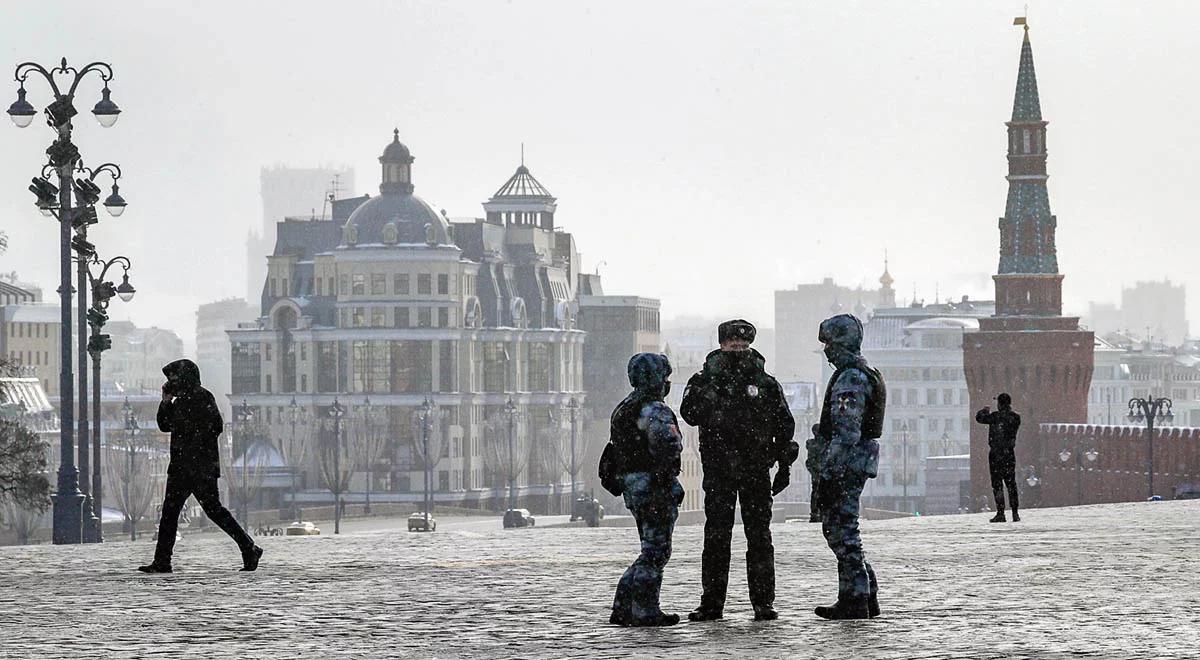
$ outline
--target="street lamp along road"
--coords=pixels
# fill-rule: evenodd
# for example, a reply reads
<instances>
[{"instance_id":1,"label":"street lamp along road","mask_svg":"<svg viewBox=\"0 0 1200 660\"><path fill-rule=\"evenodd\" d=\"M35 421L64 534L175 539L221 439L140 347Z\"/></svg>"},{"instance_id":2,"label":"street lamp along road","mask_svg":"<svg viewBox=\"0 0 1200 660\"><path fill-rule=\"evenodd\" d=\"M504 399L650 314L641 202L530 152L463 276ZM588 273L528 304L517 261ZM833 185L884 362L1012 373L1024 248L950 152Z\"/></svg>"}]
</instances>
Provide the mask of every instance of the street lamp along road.
<instances>
[{"instance_id":1,"label":"street lamp along road","mask_svg":"<svg viewBox=\"0 0 1200 660\"><path fill-rule=\"evenodd\" d=\"M1095 448L1090 448L1086 450L1080 450L1073 453L1076 459L1077 479L1077 504L1081 505L1084 504L1083 495L1083 484L1084 468L1083 459L1086 458L1089 463L1094 463L1100 454ZM1071 458L1073 454L1070 449L1064 448L1058 455L1061 462L1065 465Z\"/></svg>"},{"instance_id":2,"label":"street lamp along road","mask_svg":"<svg viewBox=\"0 0 1200 660\"><path fill-rule=\"evenodd\" d=\"M242 439L241 447L242 451L241 477L242 485L239 501L241 512L241 520L243 527L249 527L248 512L248 494L247 473L249 457L248 444L248 426L255 416L252 408L248 406L247 402L244 398L242 403L235 412L235 417Z\"/></svg>"},{"instance_id":3,"label":"street lamp along road","mask_svg":"<svg viewBox=\"0 0 1200 660\"><path fill-rule=\"evenodd\" d=\"M290 497L291 501L289 515L293 520L299 522L301 517L300 509L296 501L297 491L296 487L297 481L297 472L302 461L297 459L305 453L297 449L296 432L296 424L307 424L307 410L299 404L293 395L287 409L288 421L290 422L291 430L289 449L285 458L290 463L291 479Z\"/></svg>"},{"instance_id":4,"label":"street lamp along road","mask_svg":"<svg viewBox=\"0 0 1200 660\"><path fill-rule=\"evenodd\" d=\"M80 341L81 393L86 393L86 379L81 376L87 372L82 358L85 350L92 360L92 417L95 421L92 431L93 473L91 490L95 516L90 522L87 515L89 510L86 501L84 507L84 542L102 542L102 507L103 485L101 473L101 360L102 352L111 348L111 336L100 333L108 319L107 308L110 301L115 295L125 302L131 301L136 291L129 281L130 260L126 257L118 256L103 262L93 253L90 259L79 256L80 264L92 291L92 306L81 315L81 321L85 320L91 332L84 343L81 323ZM122 285L117 286L105 279L109 269L114 265L120 265L124 271ZM81 454L86 455L87 439L84 434L86 423L83 413L85 409L81 404L81 427L80 440ZM100 266L99 276L93 275L92 266ZM85 297L81 286L80 302L82 311ZM81 461L81 469L87 464Z\"/></svg>"},{"instance_id":5,"label":"street lamp along road","mask_svg":"<svg viewBox=\"0 0 1200 660\"><path fill-rule=\"evenodd\" d=\"M334 438L333 457L333 479L336 483L336 491L334 495L334 504L335 534L340 534L340 520L342 511L341 502L341 494L344 489L343 478L340 466L341 444L341 430L340 421L346 412L346 408L340 404L336 396L327 414L333 421ZM326 474L327 482L331 481Z\"/></svg>"},{"instance_id":6,"label":"street lamp along road","mask_svg":"<svg viewBox=\"0 0 1200 660\"><path fill-rule=\"evenodd\" d=\"M1154 461L1154 422L1171 424L1174 419L1171 399L1164 397L1145 399L1147 398L1134 397L1128 403L1128 418L1130 422L1138 423L1145 422L1147 431L1148 453L1148 499L1152 499L1154 495L1153 479Z\"/></svg>"},{"instance_id":7,"label":"street lamp along road","mask_svg":"<svg viewBox=\"0 0 1200 660\"><path fill-rule=\"evenodd\" d=\"M60 293L60 462L54 499L52 540L56 544L78 543L82 540L85 494L80 489L80 471L74 462L76 393L72 381L71 251L74 246L82 255L90 245L82 232L75 243L72 232L96 221L95 210L90 204L73 207L72 187L84 202L99 191L89 178L81 183L71 181L80 159L78 148L71 141L72 119L77 113L73 102L80 81L95 72L104 83L102 98L91 111L103 127L113 126L121 111L112 100L108 84L113 78L112 66L102 62L93 62L80 69L68 66L64 57L58 67L48 69L34 62L23 62L16 67L14 77L19 86L16 100L7 111L14 124L22 128L29 126L37 112L26 96L26 83L33 74L43 77L51 89L54 99L45 109L47 123L56 132L56 139L46 151L50 160L49 167L57 172L58 185L51 184L45 176L34 179L30 190L36 195L38 208L45 214L56 217L59 223ZM115 187L110 199L122 202L114 205L117 215L125 208ZM56 76L70 81L69 87L59 87ZM80 422L87 415L81 405ZM86 442L86 433L81 433L80 442Z\"/></svg>"},{"instance_id":8,"label":"street lamp along road","mask_svg":"<svg viewBox=\"0 0 1200 660\"><path fill-rule=\"evenodd\" d=\"M127 396L122 407L126 432L128 467L128 474L123 484L124 492L125 508L132 509L130 485L134 475L134 450L135 440L140 428L135 412L129 401ZM136 541L136 521L133 517L132 510L125 511L128 522L131 541Z\"/></svg>"}]
</instances>

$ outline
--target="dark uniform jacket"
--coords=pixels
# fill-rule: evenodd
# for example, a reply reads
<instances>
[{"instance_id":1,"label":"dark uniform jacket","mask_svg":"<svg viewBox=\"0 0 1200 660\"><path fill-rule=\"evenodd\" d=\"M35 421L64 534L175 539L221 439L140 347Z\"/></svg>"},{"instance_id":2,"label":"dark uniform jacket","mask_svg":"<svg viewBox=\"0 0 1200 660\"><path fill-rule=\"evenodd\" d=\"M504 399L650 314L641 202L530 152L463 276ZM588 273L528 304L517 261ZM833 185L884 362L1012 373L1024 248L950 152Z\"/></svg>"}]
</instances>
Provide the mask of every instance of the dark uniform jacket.
<instances>
[{"instance_id":1,"label":"dark uniform jacket","mask_svg":"<svg viewBox=\"0 0 1200 660\"><path fill-rule=\"evenodd\" d=\"M161 402L157 414L158 428L165 433L170 433L170 464L167 473L215 478L220 476L218 440L223 430L223 421L213 395L201 386L199 368L189 360L179 360L168 365L162 369L169 379L174 375L178 384L174 391L175 397L171 403Z\"/></svg>"},{"instance_id":2,"label":"dark uniform jacket","mask_svg":"<svg viewBox=\"0 0 1200 660\"><path fill-rule=\"evenodd\" d=\"M679 411L685 421L700 428L700 441L702 456L712 456L715 461L730 454L737 454L742 460L768 467L777 461L790 465L798 453L798 448L793 441L795 423L779 382L765 371L765 359L754 348L739 356L716 349L707 356L703 369L689 379Z\"/></svg>"},{"instance_id":3,"label":"dark uniform jacket","mask_svg":"<svg viewBox=\"0 0 1200 660\"><path fill-rule=\"evenodd\" d=\"M860 355L854 361L835 370L826 389L818 433L825 446L820 462L820 478L825 479L837 477L850 470L871 478L877 476L879 445L877 440L882 434L886 402L886 386L879 372L870 367Z\"/></svg>"},{"instance_id":4,"label":"dark uniform jacket","mask_svg":"<svg viewBox=\"0 0 1200 660\"><path fill-rule=\"evenodd\" d=\"M1004 408L994 411L986 412L982 409L976 413L976 422L989 425L988 438L989 449L994 452L1011 452L1015 450L1016 437L1021 423L1020 415L1010 408Z\"/></svg>"}]
</instances>

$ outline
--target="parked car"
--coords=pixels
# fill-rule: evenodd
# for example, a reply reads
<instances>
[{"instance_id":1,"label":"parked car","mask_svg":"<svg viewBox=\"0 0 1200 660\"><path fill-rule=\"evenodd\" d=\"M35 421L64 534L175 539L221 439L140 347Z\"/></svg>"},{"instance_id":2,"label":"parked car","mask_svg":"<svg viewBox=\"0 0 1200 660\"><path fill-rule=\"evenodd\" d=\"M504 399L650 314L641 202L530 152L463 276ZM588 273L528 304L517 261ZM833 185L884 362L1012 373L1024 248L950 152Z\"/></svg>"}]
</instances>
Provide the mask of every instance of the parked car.
<instances>
[{"instance_id":1,"label":"parked car","mask_svg":"<svg viewBox=\"0 0 1200 660\"><path fill-rule=\"evenodd\" d=\"M431 532L436 531L437 525L436 519L431 516L426 517L426 514L422 512L414 512L408 518L408 531L412 532L416 531Z\"/></svg>"},{"instance_id":2,"label":"parked car","mask_svg":"<svg viewBox=\"0 0 1200 660\"><path fill-rule=\"evenodd\" d=\"M578 497L575 501L571 520L584 519L589 527L595 527L599 525L599 520L603 519L604 515L604 508L598 501L590 495L586 494Z\"/></svg>"},{"instance_id":3,"label":"parked car","mask_svg":"<svg viewBox=\"0 0 1200 660\"><path fill-rule=\"evenodd\" d=\"M318 535L321 533L320 529L310 522L302 522L298 521L292 523L286 528L286 536L295 536Z\"/></svg>"},{"instance_id":4,"label":"parked car","mask_svg":"<svg viewBox=\"0 0 1200 660\"><path fill-rule=\"evenodd\" d=\"M512 528L533 527L535 524L535 520L531 513L526 509L510 509L505 512L503 520L503 526L505 529Z\"/></svg>"}]
</instances>

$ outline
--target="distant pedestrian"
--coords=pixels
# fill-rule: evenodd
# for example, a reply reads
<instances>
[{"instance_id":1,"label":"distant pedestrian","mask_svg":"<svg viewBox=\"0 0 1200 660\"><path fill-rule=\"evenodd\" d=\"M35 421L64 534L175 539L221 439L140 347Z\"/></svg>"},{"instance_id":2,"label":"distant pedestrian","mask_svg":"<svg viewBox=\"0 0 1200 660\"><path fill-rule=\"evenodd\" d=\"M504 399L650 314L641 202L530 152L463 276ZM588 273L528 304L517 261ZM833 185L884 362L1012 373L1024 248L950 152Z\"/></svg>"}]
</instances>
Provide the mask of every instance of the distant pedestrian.
<instances>
[{"instance_id":1,"label":"distant pedestrian","mask_svg":"<svg viewBox=\"0 0 1200 660\"><path fill-rule=\"evenodd\" d=\"M1013 522L1020 522L1018 508L1018 491L1016 481L1016 471L1015 444L1021 421L1020 415L1013 410L1011 396L1007 393L1001 393L996 398L999 409L993 412L986 406L976 413L976 422L988 425L989 465L991 484L996 505L996 514L989 522L1006 522L1005 513L1004 491L1007 486L1009 508L1011 508Z\"/></svg>"},{"instance_id":2,"label":"distant pedestrian","mask_svg":"<svg viewBox=\"0 0 1200 660\"><path fill-rule=\"evenodd\" d=\"M162 387L162 398L156 416L160 431L171 434L170 453L165 497L163 502L154 561L137 569L147 573L172 573L171 562L180 512L189 496L194 495L209 519L229 535L240 547L244 571L255 571L263 552L219 500L218 481L220 474L218 440L223 430L223 422L213 395L201 385L199 368L191 360L181 359L167 365L162 369L168 380Z\"/></svg>"},{"instance_id":3,"label":"distant pedestrian","mask_svg":"<svg viewBox=\"0 0 1200 660\"><path fill-rule=\"evenodd\" d=\"M731 544L736 506L740 499L742 523L747 541L746 563L749 592L755 620L776 620L774 551L770 527L773 511L773 497L789 486L791 466L798 457L799 447L793 439L795 423L779 382L765 371L765 358L750 346L757 332L753 325L743 319L724 322L718 328L719 349L708 354L702 370L689 380L679 411L687 423L700 428L700 451L703 470L705 524L702 560L702 593L699 606L688 615L691 621L707 621L723 618L731 559ZM778 463L778 469L773 480L769 470Z\"/></svg>"},{"instance_id":4,"label":"distant pedestrian","mask_svg":"<svg viewBox=\"0 0 1200 660\"><path fill-rule=\"evenodd\" d=\"M860 497L867 480L877 476L879 446L878 439L882 433L886 403L886 389L881 373L869 366L861 353L862 324L855 316L842 314L821 322L818 338L824 345L824 353L835 369L826 389L818 432L825 446L821 459L818 486L823 535L838 561L838 599L834 605L815 607L815 614L826 619L865 619L879 616L878 585L872 566L866 561L859 530Z\"/></svg>"},{"instance_id":5,"label":"distant pedestrian","mask_svg":"<svg viewBox=\"0 0 1200 660\"><path fill-rule=\"evenodd\" d=\"M611 440L602 459L601 475L607 489L615 495L622 496L637 525L641 548L640 555L621 577L616 590L610 618L611 623L624 626L670 626L679 623L680 615L663 612L660 606L660 591L664 568L670 558L673 531L684 492L677 478L681 468L682 439L674 412L663 400L669 392L671 368L668 358L662 354L640 353L632 357L627 366L628 378L634 389L615 409L611 418Z\"/></svg>"}]
</instances>

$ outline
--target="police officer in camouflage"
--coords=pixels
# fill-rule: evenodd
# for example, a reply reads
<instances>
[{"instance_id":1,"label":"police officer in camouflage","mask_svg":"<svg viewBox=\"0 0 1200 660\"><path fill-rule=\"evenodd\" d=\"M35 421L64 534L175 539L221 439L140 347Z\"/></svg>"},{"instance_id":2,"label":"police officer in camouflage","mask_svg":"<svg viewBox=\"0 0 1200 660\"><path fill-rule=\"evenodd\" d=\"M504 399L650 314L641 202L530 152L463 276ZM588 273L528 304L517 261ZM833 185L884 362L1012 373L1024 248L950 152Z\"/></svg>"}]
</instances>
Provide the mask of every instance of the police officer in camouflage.
<instances>
[{"instance_id":1,"label":"police officer in camouflage","mask_svg":"<svg viewBox=\"0 0 1200 660\"><path fill-rule=\"evenodd\" d=\"M642 353L631 358L627 368L629 380L634 389L615 409L611 418L611 443L619 464L618 488L637 525L641 546L640 556L624 573L619 582L613 604L610 623L627 626L669 626L679 622L680 616L661 612L659 597L664 568L671 555L671 537L684 491L677 478L681 467L682 438L674 412L663 401L670 389L671 367L666 355Z\"/></svg>"},{"instance_id":2,"label":"police officer in camouflage","mask_svg":"<svg viewBox=\"0 0 1200 660\"><path fill-rule=\"evenodd\" d=\"M741 319L721 323L717 331L721 348L708 354L703 369L689 380L679 412L689 424L700 427L700 448L705 496L705 537L702 558L702 595L699 607L688 615L692 621L722 619L727 590L735 506L740 499L742 519L748 547L746 555L749 592L755 620L773 620L778 616L773 606L775 597L774 551L771 535L772 497L788 486L791 466L798 456L799 446L793 441L794 421L779 383L765 371L764 357L749 346L757 333L753 325ZM778 462L779 467L773 482L769 470Z\"/></svg>"},{"instance_id":3,"label":"police officer in camouflage","mask_svg":"<svg viewBox=\"0 0 1200 660\"><path fill-rule=\"evenodd\" d=\"M861 322L853 315L843 314L825 320L820 326L818 339L824 344L825 356L835 369L826 389L819 427L819 437L824 442L818 485L823 534L837 559L839 591L835 605L815 607L815 614L826 619L868 619L879 615L878 588L873 569L865 559L859 529L860 496L867 480L877 475L879 445L877 438L881 436L886 402L886 389L880 373L868 365L861 353L863 331Z\"/></svg>"},{"instance_id":4,"label":"police officer in camouflage","mask_svg":"<svg viewBox=\"0 0 1200 660\"><path fill-rule=\"evenodd\" d=\"M820 463L824 447L824 443L821 439L819 423L811 426L811 436L806 442L806 450L805 467L810 477L810 495L809 504L810 510L809 523L821 523L821 512L819 506L819 485Z\"/></svg>"}]
</instances>

